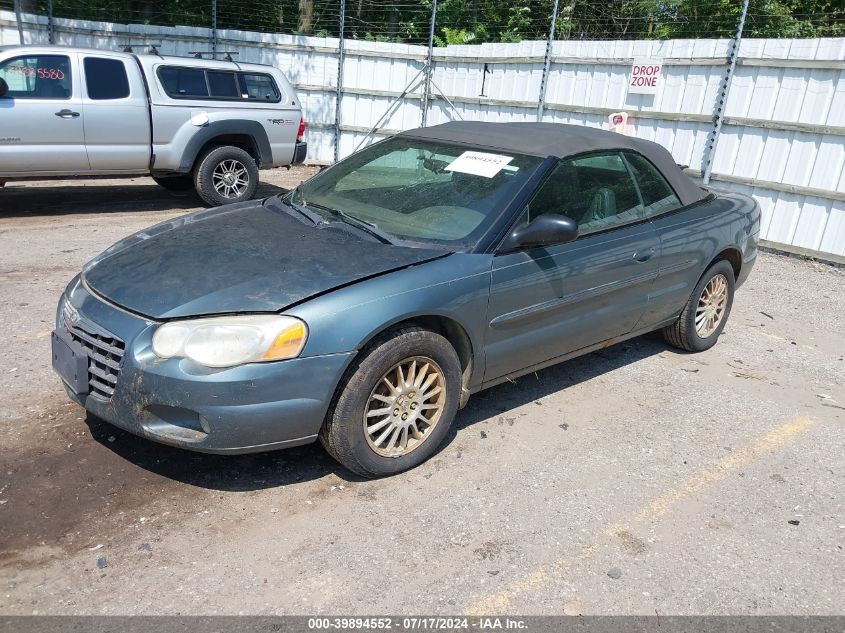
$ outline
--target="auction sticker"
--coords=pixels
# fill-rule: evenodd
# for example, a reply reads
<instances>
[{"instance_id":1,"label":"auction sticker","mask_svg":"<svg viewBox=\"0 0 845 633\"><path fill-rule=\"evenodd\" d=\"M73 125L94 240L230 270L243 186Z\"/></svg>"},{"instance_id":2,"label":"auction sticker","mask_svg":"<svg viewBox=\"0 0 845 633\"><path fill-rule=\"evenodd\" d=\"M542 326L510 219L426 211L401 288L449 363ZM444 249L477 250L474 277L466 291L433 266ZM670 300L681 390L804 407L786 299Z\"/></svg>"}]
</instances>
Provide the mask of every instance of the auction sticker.
<instances>
[{"instance_id":1,"label":"auction sticker","mask_svg":"<svg viewBox=\"0 0 845 633\"><path fill-rule=\"evenodd\" d=\"M448 165L444 170L492 178L497 174L514 158L509 156L473 151L466 151Z\"/></svg>"}]
</instances>

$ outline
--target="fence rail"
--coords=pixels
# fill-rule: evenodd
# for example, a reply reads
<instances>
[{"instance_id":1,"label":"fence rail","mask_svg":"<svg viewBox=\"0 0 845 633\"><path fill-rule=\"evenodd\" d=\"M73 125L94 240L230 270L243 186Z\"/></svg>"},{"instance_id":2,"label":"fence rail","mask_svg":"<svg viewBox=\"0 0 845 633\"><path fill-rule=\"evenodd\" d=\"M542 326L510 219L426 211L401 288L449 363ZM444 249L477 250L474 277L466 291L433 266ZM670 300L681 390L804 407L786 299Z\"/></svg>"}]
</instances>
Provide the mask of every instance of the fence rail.
<instances>
[{"instance_id":1,"label":"fence rail","mask_svg":"<svg viewBox=\"0 0 845 633\"><path fill-rule=\"evenodd\" d=\"M699 176L706 167L708 138L713 132L717 98L728 68L731 39L692 40L556 41L541 41L437 47L346 39L343 43L343 82L338 83L340 39L217 29L216 48L237 51L239 61L272 64L284 70L299 92L309 125L309 162L329 163L350 153L359 145L421 124L424 110L429 125L455 119L536 121L542 85L545 81L542 120L606 127L608 113L627 111L631 133L667 146L679 164L690 165L689 173ZM763 209L762 239L781 247L841 261L845 259L845 38L809 39L744 39L737 52L735 71L724 102L719 139L710 157L712 185L754 195ZM210 28L121 24L53 18L52 39L58 44L106 49L133 42L161 42L161 53L183 55L216 37ZM664 84L656 95L628 95L627 84L632 59L652 56L664 59ZM47 16L23 13L21 27L25 44L47 44L49 36ZM0 10L0 45L19 44L18 26L14 12ZM425 72L430 53L431 73Z\"/></svg>"}]
</instances>

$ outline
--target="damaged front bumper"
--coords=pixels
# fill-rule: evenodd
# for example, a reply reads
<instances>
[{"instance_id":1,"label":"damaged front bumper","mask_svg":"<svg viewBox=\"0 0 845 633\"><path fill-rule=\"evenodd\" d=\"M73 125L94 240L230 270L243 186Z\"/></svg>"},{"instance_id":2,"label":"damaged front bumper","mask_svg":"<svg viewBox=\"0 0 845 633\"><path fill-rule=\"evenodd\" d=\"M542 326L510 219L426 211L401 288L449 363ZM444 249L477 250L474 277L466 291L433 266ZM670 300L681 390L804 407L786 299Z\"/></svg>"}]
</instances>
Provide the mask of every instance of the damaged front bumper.
<instances>
[{"instance_id":1,"label":"damaged front bumper","mask_svg":"<svg viewBox=\"0 0 845 633\"><path fill-rule=\"evenodd\" d=\"M308 357L276 362L247 364L223 369L203 367L187 359L161 359L152 353L151 338L158 323L125 311L104 301L89 291L77 276L68 287L57 311L54 351L54 366L57 353L85 355L89 373L78 381L63 375L63 383L69 396L91 413L131 433L159 442L191 450L213 453L248 453L305 444L315 440L327 412L333 393L354 352ZM71 350L62 352L67 345Z\"/></svg>"}]
</instances>

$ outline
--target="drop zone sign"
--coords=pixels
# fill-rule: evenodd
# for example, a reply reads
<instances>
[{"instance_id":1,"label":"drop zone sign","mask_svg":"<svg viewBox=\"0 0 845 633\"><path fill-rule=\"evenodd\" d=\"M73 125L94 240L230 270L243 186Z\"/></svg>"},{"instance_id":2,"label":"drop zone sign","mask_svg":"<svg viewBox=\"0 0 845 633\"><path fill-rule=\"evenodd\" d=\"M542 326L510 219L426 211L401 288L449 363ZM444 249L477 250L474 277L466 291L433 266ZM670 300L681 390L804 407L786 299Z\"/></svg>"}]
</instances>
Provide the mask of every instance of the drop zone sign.
<instances>
[{"instance_id":1,"label":"drop zone sign","mask_svg":"<svg viewBox=\"0 0 845 633\"><path fill-rule=\"evenodd\" d=\"M656 94L661 84L662 78L662 66L663 60L659 58L635 58L633 62L628 89L628 94Z\"/></svg>"}]
</instances>

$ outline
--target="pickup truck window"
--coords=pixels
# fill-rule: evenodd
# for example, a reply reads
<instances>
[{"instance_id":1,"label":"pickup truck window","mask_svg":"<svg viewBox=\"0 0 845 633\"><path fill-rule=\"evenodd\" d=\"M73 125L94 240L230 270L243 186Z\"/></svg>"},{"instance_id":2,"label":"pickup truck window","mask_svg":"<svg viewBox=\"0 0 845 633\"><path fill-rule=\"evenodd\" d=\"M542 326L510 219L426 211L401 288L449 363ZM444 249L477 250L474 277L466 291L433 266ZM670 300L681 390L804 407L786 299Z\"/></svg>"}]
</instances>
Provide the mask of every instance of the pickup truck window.
<instances>
[{"instance_id":1,"label":"pickup truck window","mask_svg":"<svg viewBox=\"0 0 845 633\"><path fill-rule=\"evenodd\" d=\"M70 99L72 92L72 83L69 60L68 56L56 55L37 55L11 58L0 63L0 76L8 83L9 89L4 98L27 99Z\"/></svg>"},{"instance_id":2,"label":"pickup truck window","mask_svg":"<svg viewBox=\"0 0 845 633\"><path fill-rule=\"evenodd\" d=\"M205 98L209 97L208 87L205 76L205 71L201 69L170 67L163 67L158 70L159 77L166 93L173 98L189 98L194 97Z\"/></svg>"},{"instance_id":3,"label":"pickup truck window","mask_svg":"<svg viewBox=\"0 0 845 633\"><path fill-rule=\"evenodd\" d=\"M233 101L251 100L278 103L281 99L281 94L274 80L269 74L215 70L193 68L162 66L157 71L162 86L169 97L179 99L205 99Z\"/></svg>"},{"instance_id":4,"label":"pickup truck window","mask_svg":"<svg viewBox=\"0 0 845 633\"><path fill-rule=\"evenodd\" d=\"M130 95L130 88L124 63L119 60L102 58L86 57L84 61L85 80L88 97L93 100L110 100L126 98Z\"/></svg>"},{"instance_id":5,"label":"pickup truck window","mask_svg":"<svg viewBox=\"0 0 845 633\"><path fill-rule=\"evenodd\" d=\"M275 102L280 101L280 94L272 77L265 74L243 73L239 73L242 94L251 100L257 100Z\"/></svg>"},{"instance_id":6,"label":"pickup truck window","mask_svg":"<svg viewBox=\"0 0 845 633\"><path fill-rule=\"evenodd\" d=\"M236 80L235 73L231 72L215 71L206 71L211 97L230 98L240 98L241 96Z\"/></svg>"}]
</instances>

